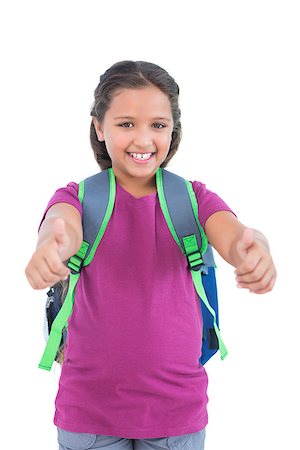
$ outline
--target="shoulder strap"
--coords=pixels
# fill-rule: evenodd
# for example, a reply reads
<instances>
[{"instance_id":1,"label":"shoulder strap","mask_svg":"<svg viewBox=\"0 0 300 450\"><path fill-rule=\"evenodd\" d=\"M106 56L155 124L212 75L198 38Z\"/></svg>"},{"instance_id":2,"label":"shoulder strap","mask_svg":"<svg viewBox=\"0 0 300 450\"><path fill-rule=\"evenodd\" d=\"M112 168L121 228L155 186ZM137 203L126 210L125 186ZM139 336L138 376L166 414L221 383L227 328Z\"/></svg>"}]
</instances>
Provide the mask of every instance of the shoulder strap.
<instances>
[{"instance_id":1,"label":"shoulder strap","mask_svg":"<svg viewBox=\"0 0 300 450\"><path fill-rule=\"evenodd\" d=\"M222 339L220 334L216 312L210 304L202 281L201 273L208 274L209 268L215 267L212 249L200 224L198 216L198 205L196 197L190 182L175 174L164 169L159 168L156 174L156 181L159 199L162 210L168 226L174 239L183 253L187 258L189 267L194 285L198 295L211 315L213 327L217 336L221 359L225 358L227 354L227 350Z\"/></svg>"},{"instance_id":2,"label":"shoulder strap","mask_svg":"<svg viewBox=\"0 0 300 450\"><path fill-rule=\"evenodd\" d=\"M115 177L112 169L108 169L79 182L78 198L82 204L83 212L82 218L83 232L83 242L78 252L69 259L68 266L70 268L69 287L64 302L52 325L46 347L38 367L47 370L51 370L54 361L62 338L63 329L67 329L68 325L68 321L73 309L75 294L75 289L79 279L82 267L87 266L92 260L110 219L114 206L116 191L116 186Z\"/></svg>"},{"instance_id":3,"label":"shoulder strap","mask_svg":"<svg viewBox=\"0 0 300 450\"><path fill-rule=\"evenodd\" d=\"M113 211L116 193L116 185L115 176L112 169L110 168L80 182L80 189L82 197L81 203L82 201L83 214L82 218L83 230L83 241L90 243L83 265L86 266L93 260L95 252L104 234Z\"/></svg>"}]
</instances>

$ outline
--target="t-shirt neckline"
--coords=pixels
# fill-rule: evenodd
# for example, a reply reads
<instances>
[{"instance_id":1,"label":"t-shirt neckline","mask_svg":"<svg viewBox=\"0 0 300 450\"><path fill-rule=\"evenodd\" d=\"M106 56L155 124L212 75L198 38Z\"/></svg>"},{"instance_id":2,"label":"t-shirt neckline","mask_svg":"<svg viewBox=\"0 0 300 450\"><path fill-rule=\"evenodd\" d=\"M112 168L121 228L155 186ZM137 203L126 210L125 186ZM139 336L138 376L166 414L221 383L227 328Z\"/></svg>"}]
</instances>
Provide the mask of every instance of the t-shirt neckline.
<instances>
[{"instance_id":1,"label":"t-shirt neckline","mask_svg":"<svg viewBox=\"0 0 300 450\"><path fill-rule=\"evenodd\" d=\"M156 199L157 193L157 191L143 196L141 197L136 197L132 194L129 192L117 182L116 183L117 187L120 191L124 193L130 198L134 201L138 202L141 201L153 198L154 199Z\"/></svg>"}]
</instances>

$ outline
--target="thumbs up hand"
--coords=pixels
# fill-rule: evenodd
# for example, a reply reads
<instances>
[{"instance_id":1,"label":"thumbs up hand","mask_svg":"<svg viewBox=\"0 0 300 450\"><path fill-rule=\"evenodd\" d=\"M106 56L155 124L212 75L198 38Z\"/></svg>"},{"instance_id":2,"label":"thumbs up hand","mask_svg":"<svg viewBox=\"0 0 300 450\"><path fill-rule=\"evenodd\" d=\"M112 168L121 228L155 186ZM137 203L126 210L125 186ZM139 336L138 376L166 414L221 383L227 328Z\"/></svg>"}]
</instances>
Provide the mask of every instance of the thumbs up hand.
<instances>
[{"instance_id":1,"label":"thumbs up hand","mask_svg":"<svg viewBox=\"0 0 300 450\"><path fill-rule=\"evenodd\" d=\"M34 289L43 289L53 285L62 280L66 280L70 272L63 262L67 257L71 243L70 238L67 232L65 221L61 218L56 218L48 220L48 233L38 246L31 258L25 270L26 277L31 285Z\"/></svg>"},{"instance_id":2,"label":"thumbs up hand","mask_svg":"<svg viewBox=\"0 0 300 450\"><path fill-rule=\"evenodd\" d=\"M256 230L249 228L245 228L243 233L236 245L237 252L241 260L235 271L237 284L238 288L244 288L249 289L250 292L260 294L268 292L273 288L276 278L276 271L270 252L266 239L261 233Z\"/></svg>"}]
</instances>

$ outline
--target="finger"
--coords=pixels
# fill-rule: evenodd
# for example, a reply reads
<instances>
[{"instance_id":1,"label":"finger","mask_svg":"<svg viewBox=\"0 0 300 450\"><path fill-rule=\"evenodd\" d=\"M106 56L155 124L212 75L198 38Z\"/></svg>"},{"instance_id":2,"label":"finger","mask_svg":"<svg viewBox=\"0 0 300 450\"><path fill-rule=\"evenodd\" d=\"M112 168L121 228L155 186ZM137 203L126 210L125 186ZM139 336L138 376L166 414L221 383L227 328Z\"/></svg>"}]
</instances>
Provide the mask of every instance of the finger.
<instances>
[{"instance_id":1,"label":"finger","mask_svg":"<svg viewBox=\"0 0 300 450\"><path fill-rule=\"evenodd\" d=\"M43 257L43 259L47 265L48 269L51 273L52 275L57 276L64 278L68 276L70 272L69 270L58 257L56 252L54 251L49 251L48 255L47 253L47 258Z\"/></svg>"},{"instance_id":2,"label":"finger","mask_svg":"<svg viewBox=\"0 0 300 450\"><path fill-rule=\"evenodd\" d=\"M34 289L44 289L54 284L54 278L50 279L44 280L40 273L36 268L32 268L31 273L29 276L31 281L31 284Z\"/></svg>"},{"instance_id":3,"label":"finger","mask_svg":"<svg viewBox=\"0 0 300 450\"><path fill-rule=\"evenodd\" d=\"M52 285L53 283L65 278L66 277L65 272L59 273L53 272L50 268L48 262L48 260L44 257L43 256L41 260L40 257L37 262L32 264L32 273L37 283L38 282L40 286L42 282L44 287L46 287ZM59 260L59 264L61 264L62 266L62 264ZM63 270L66 270L65 266Z\"/></svg>"},{"instance_id":4,"label":"finger","mask_svg":"<svg viewBox=\"0 0 300 450\"><path fill-rule=\"evenodd\" d=\"M261 258L255 268L251 271L247 273L241 275L237 275L235 280L239 283L246 283L258 281L262 279L268 270L269 268L273 266L273 264L270 264L270 258L269 257L265 258Z\"/></svg>"},{"instance_id":5,"label":"finger","mask_svg":"<svg viewBox=\"0 0 300 450\"><path fill-rule=\"evenodd\" d=\"M38 270L33 270L32 273L31 277L32 281L32 286L36 289L44 289L54 285L58 283L60 281L65 280L68 278L63 278L60 276L51 276L45 280L42 276Z\"/></svg>"},{"instance_id":6,"label":"finger","mask_svg":"<svg viewBox=\"0 0 300 450\"><path fill-rule=\"evenodd\" d=\"M47 284L48 286L51 281L47 269L42 269L45 264L41 259L35 260L37 259L33 257L30 262L26 268L25 272L29 282L35 289L41 289L47 286L44 285ZM43 275L40 273L43 272Z\"/></svg>"},{"instance_id":7,"label":"finger","mask_svg":"<svg viewBox=\"0 0 300 450\"><path fill-rule=\"evenodd\" d=\"M40 257L37 261L33 262L32 267L32 274L35 279L40 282L41 281L48 284L51 283L52 279L58 274L53 274L49 269L49 267L45 259Z\"/></svg>"},{"instance_id":8,"label":"finger","mask_svg":"<svg viewBox=\"0 0 300 450\"><path fill-rule=\"evenodd\" d=\"M273 288L274 287L277 276L275 273L271 279L269 283L265 288L261 289L254 290L250 290L251 293L259 294L263 294L271 291Z\"/></svg>"},{"instance_id":9,"label":"finger","mask_svg":"<svg viewBox=\"0 0 300 450\"><path fill-rule=\"evenodd\" d=\"M36 285L35 281L32 277L31 274L27 273L26 272L26 277L32 288L37 289L38 289Z\"/></svg>"},{"instance_id":10,"label":"finger","mask_svg":"<svg viewBox=\"0 0 300 450\"><path fill-rule=\"evenodd\" d=\"M273 268L268 268L261 279L253 281L247 282L239 282L238 285L239 288L245 288L250 290L253 291L265 289L269 284L274 275L274 271Z\"/></svg>"},{"instance_id":11,"label":"finger","mask_svg":"<svg viewBox=\"0 0 300 450\"><path fill-rule=\"evenodd\" d=\"M243 276L253 272L261 261L262 257L261 255L256 253L257 252L249 252L245 260L236 268L235 273L237 277L239 276Z\"/></svg>"}]
</instances>

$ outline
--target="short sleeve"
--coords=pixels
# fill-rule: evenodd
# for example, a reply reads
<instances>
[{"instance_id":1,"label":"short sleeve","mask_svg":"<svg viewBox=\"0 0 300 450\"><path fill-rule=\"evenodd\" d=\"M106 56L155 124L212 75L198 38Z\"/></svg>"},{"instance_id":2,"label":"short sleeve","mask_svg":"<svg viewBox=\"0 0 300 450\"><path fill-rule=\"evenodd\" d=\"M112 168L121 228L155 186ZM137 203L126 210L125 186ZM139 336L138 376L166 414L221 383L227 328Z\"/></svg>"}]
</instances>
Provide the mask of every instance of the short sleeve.
<instances>
[{"instance_id":1,"label":"short sleeve","mask_svg":"<svg viewBox=\"0 0 300 450\"><path fill-rule=\"evenodd\" d=\"M207 220L210 216L216 212L221 211L228 211L236 215L228 205L215 193L207 189L205 184L204 184L199 181L193 181L192 184L194 192L195 192L198 204L198 209L199 219L200 223L205 231L205 224Z\"/></svg>"},{"instance_id":2,"label":"short sleeve","mask_svg":"<svg viewBox=\"0 0 300 450\"><path fill-rule=\"evenodd\" d=\"M82 206L78 198L78 184L74 182L70 182L66 187L60 188L57 190L51 198L45 210L41 221L38 230L40 230L40 228L50 207L57 203L67 203L75 207L79 212L82 217Z\"/></svg>"}]
</instances>

